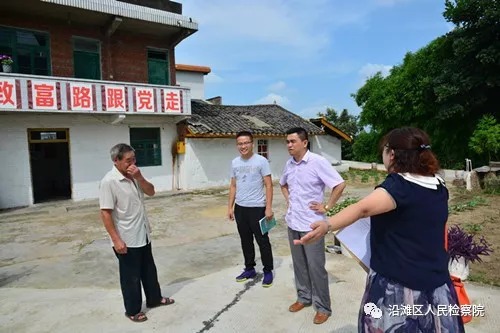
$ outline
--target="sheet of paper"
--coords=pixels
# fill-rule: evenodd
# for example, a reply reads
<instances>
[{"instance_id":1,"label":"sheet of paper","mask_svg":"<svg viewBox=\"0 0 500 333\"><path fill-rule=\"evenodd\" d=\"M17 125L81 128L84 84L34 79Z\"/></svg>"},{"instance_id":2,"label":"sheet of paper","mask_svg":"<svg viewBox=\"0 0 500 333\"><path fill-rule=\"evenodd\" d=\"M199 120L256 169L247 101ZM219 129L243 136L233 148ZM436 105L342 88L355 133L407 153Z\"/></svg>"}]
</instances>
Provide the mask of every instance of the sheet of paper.
<instances>
[{"instance_id":1,"label":"sheet of paper","mask_svg":"<svg viewBox=\"0 0 500 333\"><path fill-rule=\"evenodd\" d=\"M370 267L371 248L370 247L370 218L368 217L359 220L349 226L344 228L338 232L335 236L367 272Z\"/></svg>"}]
</instances>

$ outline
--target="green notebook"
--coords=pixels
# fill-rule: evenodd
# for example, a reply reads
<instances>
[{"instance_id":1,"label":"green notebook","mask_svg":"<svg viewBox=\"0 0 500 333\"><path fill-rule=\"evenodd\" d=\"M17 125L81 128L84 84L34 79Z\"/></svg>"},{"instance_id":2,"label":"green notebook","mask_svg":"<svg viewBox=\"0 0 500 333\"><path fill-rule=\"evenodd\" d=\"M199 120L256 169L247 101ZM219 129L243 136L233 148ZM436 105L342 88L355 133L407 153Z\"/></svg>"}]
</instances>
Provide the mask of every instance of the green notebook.
<instances>
[{"instance_id":1,"label":"green notebook","mask_svg":"<svg viewBox=\"0 0 500 333\"><path fill-rule=\"evenodd\" d=\"M263 217L259 222L261 230L261 231L263 235L269 232L272 228L276 226L276 220L274 216L273 216L271 220L267 220L266 217Z\"/></svg>"}]
</instances>

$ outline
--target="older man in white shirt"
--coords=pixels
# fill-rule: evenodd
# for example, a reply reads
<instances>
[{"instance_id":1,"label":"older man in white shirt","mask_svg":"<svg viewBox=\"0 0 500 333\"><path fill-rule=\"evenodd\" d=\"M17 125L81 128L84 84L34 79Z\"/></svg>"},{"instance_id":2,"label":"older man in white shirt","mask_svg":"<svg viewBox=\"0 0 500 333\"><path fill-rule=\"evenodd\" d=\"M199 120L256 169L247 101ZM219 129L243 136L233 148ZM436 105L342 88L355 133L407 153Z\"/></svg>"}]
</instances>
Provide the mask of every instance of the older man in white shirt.
<instances>
[{"instance_id":1,"label":"older man in white shirt","mask_svg":"<svg viewBox=\"0 0 500 333\"><path fill-rule=\"evenodd\" d=\"M110 152L114 167L101 179L99 200L102 220L111 240L112 245L119 262L120 281L125 309L125 315L134 322L142 322L148 319L141 310L142 302L141 281L146 298L146 306L151 307L173 304L174 300L162 296L158 281L156 268L152 254L150 236L151 229L147 217L144 204L144 193L150 196L155 194L154 186L144 178L140 170L136 165L135 152L131 146L122 143L114 146Z\"/></svg>"}]
</instances>

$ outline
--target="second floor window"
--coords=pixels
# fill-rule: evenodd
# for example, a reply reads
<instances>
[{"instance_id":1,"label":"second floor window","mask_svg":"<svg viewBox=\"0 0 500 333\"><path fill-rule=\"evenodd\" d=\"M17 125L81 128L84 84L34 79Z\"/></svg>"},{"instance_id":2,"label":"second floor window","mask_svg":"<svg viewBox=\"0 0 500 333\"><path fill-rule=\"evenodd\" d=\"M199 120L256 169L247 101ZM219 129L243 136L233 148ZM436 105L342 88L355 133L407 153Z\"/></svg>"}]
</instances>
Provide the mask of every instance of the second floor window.
<instances>
[{"instance_id":1,"label":"second floor window","mask_svg":"<svg viewBox=\"0 0 500 333\"><path fill-rule=\"evenodd\" d=\"M168 53L166 50L148 49L147 53L148 65L148 83L152 84L165 85L169 85L169 72Z\"/></svg>"},{"instance_id":2,"label":"second floor window","mask_svg":"<svg viewBox=\"0 0 500 333\"><path fill-rule=\"evenodd\" d=\"M100 80L101 78L100 47L99 41L77 37L73 37L73 51L74 73L75 78L91 79Z\"/></svg>"},{"instance_id":3,"label":"second floor window","mask_svg":"<svg viewBox=\"0 0 500 333\"><path fill-rule=\"evenodd\" d=\"M50 64L50 50L49 35L42 32L19 29L0 27L0 53L11 56L13 60L13 72L25 74L44 75L51 75Z\"/></svg>"}]
</instances>

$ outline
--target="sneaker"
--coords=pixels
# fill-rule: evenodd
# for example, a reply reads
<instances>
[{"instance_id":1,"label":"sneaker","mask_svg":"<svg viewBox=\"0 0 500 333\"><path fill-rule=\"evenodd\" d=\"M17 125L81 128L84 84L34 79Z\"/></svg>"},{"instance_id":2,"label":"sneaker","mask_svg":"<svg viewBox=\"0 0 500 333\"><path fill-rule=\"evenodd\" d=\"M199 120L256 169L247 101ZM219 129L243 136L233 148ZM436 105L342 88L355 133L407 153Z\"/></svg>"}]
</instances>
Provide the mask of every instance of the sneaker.
<instances>
[{"instance_id":1,"label":"sneaker","mask_svg":"<svg viewBox=\"0 0 500 333\"><path fill-rule=\"evenodd\" d=\"M271 272L264 272L264 276L262 284L263 287L268 287L272 286L273 280L273 273Z\"/></svg>"},{"instance_id":2,"label":"sneaker","mask_svg":"<svg viewBox=\"0 0 500 333\"><path fill-rule=\"evenodd\" d=\"M243 282L247 280L255 277L257 273L256 272L254 268L248 270L246 269L238 276L236 277L236 281L239 282Z\"/></svg>"}]
</instances>

